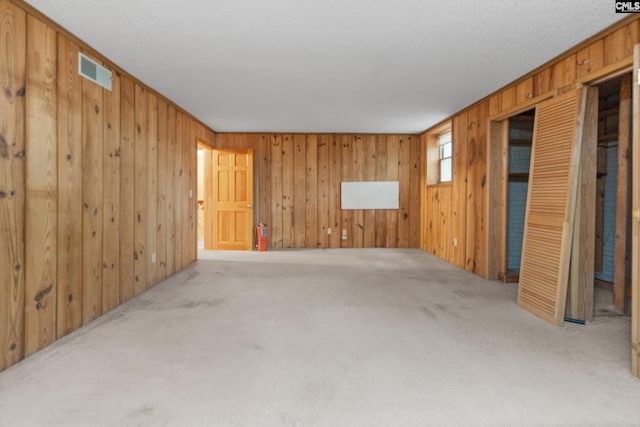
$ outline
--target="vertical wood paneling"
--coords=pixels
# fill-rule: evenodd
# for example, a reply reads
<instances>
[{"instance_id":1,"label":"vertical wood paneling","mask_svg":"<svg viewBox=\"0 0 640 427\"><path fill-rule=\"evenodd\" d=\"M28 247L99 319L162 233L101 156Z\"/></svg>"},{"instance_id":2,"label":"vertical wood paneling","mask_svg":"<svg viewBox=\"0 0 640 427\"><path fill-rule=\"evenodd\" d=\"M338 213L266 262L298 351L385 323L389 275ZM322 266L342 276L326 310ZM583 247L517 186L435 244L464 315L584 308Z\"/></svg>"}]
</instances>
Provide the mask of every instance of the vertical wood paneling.
<instances>
[{"instance_id":1,"label":"vertical wood paneling","mask_svg":"<svg viewBox=\"0 0 640 427\"><path fill-rule=\"evenodd\" d=\"M213 151L207 148L203 153L204 158L203 161L204 170L203 172L204 186L203 190L204 194L204 222L203 226L204 238L204 248L212 248L214 244L213 228L214 224L214 207L213 178L214 174L213 169Z\"/></svg>"},{"instance_id":2,"label":"vertical wood paneling","mask_svg":"<svg viewBox=\"0 0 640 427\"><path fill-rule=\"evenodd\" d=\"M534 96L540 95L549 92L552 88L552 74L553 70L551 66L550 66L534 74ZM501 110L505 110L504 106Z\"/></svg>"},{"instance_id":3,"label":"vertical wood paneling","mask_svg":"<svg viewBox=\"0 0 640 427\"><path fill-rule=\"evenodd\" d=\"M57 114L58 144L58 237L57 282L58 286L57 299L57 336L61 337L82 326L82 252L83 245L82 222L83 210L82 177L83 173L82 162L82 82L77 70L78 47L63 36L58 36L58 76L57 80L58 102Z\"/></svg>"},{"instance_id":4,"label":"vertical wood paneling","mask_svg":"<svg viewBox=\"0 0 640 427\"><path fill-rule=\"evenodd\" d=\"M486 269L485 262L485 245L486 239L485 230L486 180L486 122L488 115L488 102L470 109L468 119L468 128L467 163L468 167L467 184L467 205L466 248L467 256L466 269L479 275L483 276Z\"/></svg>"},{"instance_id":5,"label":"vertical wood paneling","mask_svg":"<svg viewBox=\"0 0 640 427\"><path fill-rule=\"evenodd\" d=\"M191 118L190 139L188 147L189 163L189 195L190 193L189 204L190 219L189 226L189 258L188 262L190 264L196 260L197 254L197 213L198 209L197 194L197 122Z\"/></svg>"},{"instance_id":6,"label":"vertical wood paneling","mask_svg":"<svg viewBox=\"0 0 640 427\"><path fill-rule=\"evenodd\" d=\"M423 247L426 252L436 255L435 250L435 244L436 240L434 236L438 228L438 224L434 223L437 217L434 213L436 207L434 201L434 187L427 187L425 190L424 202L425 206L423 233Z\"/></svg>"},{"instance_id":7,"label":"vertical wood paneling","mask_svg":"<svg viewBox=\"0 0 640 427\"><path fill-rule=\"evenodd\" d=\"M283 248L283 163L283 151L282 146L283 140L281 135L277 134L271 136L271 219L272 225L270 231L271 235L270 246L274 248Z\"/></svg>"},{"instance_id":8,"label":"vertical wood paneling","mask_svg":"<svg viewBox=\"0 0 640 427\"><path fill-rule=\"evenodd\" d=\"M252 221L252 228L251 233L253 237L252 247L255 248L256 244L255 239L255 227L261 220L262 207L261 200L262 197L261 192L261 184L259 179L253 179L253 203L252 208L253 212ZM246 138L246 146L253 150L254 167L253 170L254 175L260 173L260 165L262 161L264 147L260 143L260 134L249 134Z\"/></svg>"},{"instance_id":9,"label":"vertical wood paneling","mask_svg":"<svg viewBox=\"0 0 640 427\"><path fill-rule=\"evenodd\" d=\"M376 181L376 139L375 135L368 135L364 137L365 150L365 160L363 181ZM366 210L363 212L364 216L364 247L369 248L375 247L376 239L376 210Z\"/></svg>"},{"instance_id":10,"label":"vertical wood paneling","mask_svg":"<svg viewBox=\"0 0 640 427\"><path fill-rule=\"evenodd\" d=\"M614 282L614 303L619 310L625 310L626 290L630 280L628 276L627 267L630 256L627 250L630 233L627 217L630 209L629 190L631 182L631 173L630 162L632 155L631 147L632 127L632 86L631 75L622 77L620 88L619 120L618 131L618 169L616 199L615 255Z\"/></svg>"},{"instance_id":11,"label":"vertical wood paneling","mask_svg":"<svg viewBox=\"0 0 640 427\"><path fill-rule=\"evenodd\" d=\"M176 151L176 110L171 104L167 108L167 157L166 161L167 175L166 201L167 219L165 228L167 236L167 245L166 252L167 266L166 268L167 276L171 276L176 270L176 266L175 261L176 257L175 250L175 211L176 189L175 157Z\"/></svg>"},{"instance_id":12,"label":"vertical wood paneling","mask_svg":"<svg viewBox=\"0 0 640 427\"><path fill-rule=\"evenodd\" d=\"M82 293L83 317L83 323L87 323L101 315L103 311L102 299L103 295L103 189L103 160L104 142L103 135L104 117L102 88L89 80L83 78L82 82L83 100L83 205L84 209L83 218L83 289Z\"/></svg>"},{"instance_id":13,"label":"vertical wood paneling","mask_svg":"<svg viewBox=\"0 0 640 427\"><path fill-rule=\"evenodd\" d=\"M135 180L134 184L135 216L134 241L135 254L134 259L135 286L134 289L136 295L146 290L147 278L147 189L148 185L147 166L148 147L147 132L148 123L147 108L147 92L142 86L135 84Z\"/></svg>"},{"instance_id":14,"label":"vertical wood paneling","mask_svg":"<svg viewBox=\"0 0 640 427\"><path fill-rule=\"evenodd\" d=\"M598 134L598 87L588 87L586 91L586 105L582 117L578 118L581 128L577 131L581 142L579 157L579 169L576 179L576 188L575 215L571 245L570 271L568 277L568 287L563 296L566 300L564 315L575 319L589 321L593 320L594 308L594 283L596 215L594 207L596 203L596 197ZM562 180L558 179L556 174L556 185L553 189L557 191ZM555 164L556 171L563 172L563 165ZM553 210L549 201L551 195L549 190L547 200L549 211ZM565 142L555 139L554 148ZM532 196L539 196L538 192L531 192ZM556 160L560 160L562 156L558 155ZM537 184L542 185L539 178ZM542 136L542 131L537 133ZM542 149L535 152L541 153Z\"/></svg>"},{"instance_id":15,"label":"vertical wood paneling","mask_svg":"<svg viewBox=\"0 0 640 427\"><path fill-rule=\"evenodd\" d=\"M604 42L600 40L579 51L576 55L576 76L578 78L600 69L604 66Z\"/></svg>"},{"instance_id":16,"label":"vertical wood paneling","mask_svg":"<svg viewBox=\"0 0 640 427\"><path fill-rule=\"evenodd\" d=\"M388 181L387 170L388 166L387 151L387 137L382 135L377 135L375 138L376 161L375 170L375 180L380 181ZM386 247L387 239L387 210L375 210L375 247L382 248Z\"/></svg>"},{"instance_id":17,"label":"vertical wood paneling","mask_svg":"<svg viewBox=\"0 0 640 427\"><path fill-rule=\"evenodd\" d=\"M185 114L180 113L181 120L177 127L176 131L179 139L177 141L177 149L180 154L180 159L177 195L177 207L180 212L180 232L179 236L180 240L180 250L176 252L176 262L180 269L184 268L187 264L188 252L189 251L188 244L189 215L188 208L189 197L188 190L188 177L189 173L188 166L188 155L186 149L189 137L185 129L188 129L189 119Z\"/></svg>"},{"instance_id":18,"label":"vertical wood paneling","mask_svg":"<svg viewBox=\"0 0 640 427\"><path fill-rule=\"evenodd\" d=\"M552 69L552 75L553 77L552 84L554 88L562 88L572 84L576 78L576 55L571 55L560 62L554 65Z\"/></svg>"},{"instance_id":19,"label":"vertical wood paneling","mask_svg":"<svg viewBox=\"0 0 640 427\"><path fill-rule=\"evenodd\" d=\"M299 248L304 248L306 244L306 204L305 199L307 194L306 189L306 137L302 134L295 134L293 137L293 174L294 194L293 199L294 243L294 247Z\"/></svg>"},{"instance_id":20,"label":"vertical wood paneling","mask_svg":"<svg viewBox=\"0 0 640 427\"><path fill-rule=\"evenodd\" d=\"M410 224L410 234L409 247L414 248L420 248L420 229L421 219L420 197L421 165L420 140L418 136L411 137L410 170L409 194L410 200L409 216Z\"/></svg>"},{"instance_id":21,"label":"vertical wood paneling","mask_svg":"<svg viewBox=\"0 0 640 427\"><path fill-rule=\"evenodd\" d=\"M169 274L169 251L175 261L176 249L168 247L175 235L167 230L173 227L190 240L190 253L185 254L182 247L176 252L186 260L195 258L195 227L187 222L176 223L174 215L177 203L188 213L188 199L179 199L190 187L195 189L195 145L176 151L176 125L175 106L171 106L173 114L169 117L167 100L127 78L111 63L104 66L113 70L112 91L107 91L78 75L77 54L82 50L95 57L87 46L61 32L42 16L34 17L18 3L0 1L0 85L4 93L0 100L0 371L130 298ZM185 119L180 125L180 141L186 140L184 122L188 121L189 138L213 136L213 131L182 113ZM191 174L182 188L176 190L173 176L176 156L182 164L179 169ZM158 261L147 278L148 246L158 252ZM154 101L160 101L160 115L154 114ZM148 242L147 226L156 240ZM195 223L194 208L192 215L183 216ZM155 140L159 149L153 154ZM244 137L236 143L247 143Z\"/></svg>"},{"instance_id":22,"label":"vertical wood paneling","mask_svg":"<svg viewBox=\"0 0 640 427\"><path fill-rule=\"evenodd\" d=\"M495 94L489 97L489 112L490 116L493 116L498 114L502 111L501 102L501 94ZM534 90L534 94L535 92L535 78L532 78Z\"/></svg>"},{"instance_id":23,"label":"vertical wood paneling","mask_svg":"<svg viewBox=\"0 0 640 427\"><path fill-rule=\"evenodd\" d=\"M400 138L399 151L399 170L400 192L400 208L398 212L398 248L408 248L410 239L410 190L411 154L411 136L403 136Z\"/></svg>"},{"instance_id":24,"label":"vertical wood paneling","mask_svg":"<svg viewBox=\"0 0 640 427\"><path fill-rule=\"evenodd\" d=\"M181 264L184 267L189 264L190 246L190 232L191 222L190 213L190 205L191 201L189 193L190 175L189 166L190 162L189 155L190 133L191 118L184 116L182 131L182 166L183 172L182 176L181 205L184 224L183 222Z\"/></svg>"},{"instance_id":25,"label":"vertical wood paneling","mask_svg":"<svg viewBox=\"0 0 640 427\"><path fill-rule=\"evenodd\" d=\"M387 137L387 179L390 181L399 181L399 137L393 135ZM398 210L387 210L386 248L398 248Z\"/></svg>"},{"instance_id":26,"label":"vertical wood paneling","mask_svg":"<svg viewBox=\"0 0 640 427\"><path fill-rule=\"evenodd\" d=\"M403 247L419 247L420 201L411 199L411 191L419 192L420 178L420 138L409 135L307 134L282 135L274 134L217 134L215 147L226 149L253 149L256 175L254 190L257 195L254 207L254 221L259 222L264 212L269 218L271 248L283 247L283 235L292 240L291 247L375 247L378 242L381 248L387 245L387 216L393 219L392 241L395 248L398 244L398 231L403 230ZM397 221L399 210L383 210L341 211L340 206L340 182L352 180L365 181L388 180L387 139L392 141L393 150L391 170L395 180L401 181L403 200L402 222ZM341 241L341 232L343 228L347 230L347 240ZM285 183L285 177L293 182L293 186ZM294 194L290 201L287 192ZM286 211L292 211L291 216L285 215ZM328 227L332 229L331 236L327 232ZM287 152L292 152L291 156L287 160Z\"/></svg>"},{"instance_id":27,"label":"vertical wood paneling","mask_svg":"<svg viewBox=\"0 0 640 427\"><path fill-rule=\"evenodd\" d=\"M467 171L468 153L466 146L468 126L467 113L462 113L453 119L454 156L453 161L452 214L448 219L453 225L454 232L452 237L456 239L455 246L453 241L448 243L454 246L453 251L454 255L451 259L454 264L461 268L465 268L466 262L466 246L467 224L466 220L467 202Z\"/></svg>"},{"instance_id":28,"label":"vertical wood paneling","mask_svg":"<svg viewBox=\"0 0 640 427\"><path fill-rule=\"evenodd\" d=\"M253 180L259 184L259 198L255 200L260 202L259 216L256 220L257 223L262 222L271 228L271 175L270 171L271 159L271 144L270 137L263 134L259 136L258 143L260 147L260 155L254 155L258 162L258 167L255 169L258 173L258 178ZM271 236L269 236L269 240L271 240Z\"/></svg>"},{"instance_id":29,"label":"vertical wood paneling","mask_svg":"<svg viewBox=\"0 0 640 427\"><path fill-rule=\"evenodd\" d=\"M56 340L57 272L56 258L57 242L57 147L56 106L56 33L39 20L28 15L27 22L27 65L26 98L27 108L26 137L26 219L25 308L25 355L29 355Z\"/></svg>"},{"instance_id":30,"label":"vertical wood paneling","mask_svg":"<svg viewBox=\"0 0 640 427\"><path fill-rule=\"evenodd\" d=\"M305 223L305 239L304 243L301 247L313 248L316 247L322 247L322 243L318 240L318 201L319 197L318 192L318 139L317 135L307 135L305 143L305 190L303 195L305 204L305 211L304 215Z\"/></svg>"},{"instance_id":31,"label":"vertical wood paneling","mask_svg":"<svg viewBox=\"0 0 640 427\"><path fill-rule=\"evenodd\" d=\"M476 274L486 278L487 264L486 242L487 242L486 224L487 206L487 145L488 103L484 102L479 105L478 118L478 136L477 143L478 155L476 159L476 176L475 183L477 187L475 191L477 197L474 200L474 204L477 214L477 220L474 225L476 229L475 268L473 272Z\"/></svg>"},{"instance_id":32,"label":"vertical wood paneling","mask_svg":"<svg viewBox=\"0 0 640 427\"><path fill-rule=\"evenodd\" d=\"M168 128L168 116L167 103L163 100L158 100L158 135L157 158L158 175L157 192L157 206L156 210L157 216L157 226L156 228L158 280L164 280L167 276L167 182Z\"/></svg>"},{"instance_id":33,"label":"vertical wood paneling","mask_svg":"<svg viewBox=\"0 0 640 427\"><path fill-rule=\"evenodd\" d=\"M173 195L174 213L174 263L176 272L180 270L184 267L182 258L183 250L183 232L184 226L183 207L183 194L184 188L182 182L184 172L183 169L183 126L184 116L182 112L178 111L176 112L175 131L174 129L175 138L175 144L176 148L174 152L174 191Z\"/></svg>"},{"instance_id":34,"label":"vertical wood paneling","mask_svg":"<svg viewBox=\"0 0 640 427\"><path fill-rule=\"evenodd\" d=\"M633 55L633 49L634 45L638 40L638 30L637 21L636 21L624 27L605 37L603 41L604 45L604 66L609 65L629 57Z\"/></svg>"},{"instance_id":35,"label":"vertical wood paneling","mask_svg":"<svg viewBox=\"0 0 640 427\"><path fill-rule=\"evenodd\" d=\"M495 254L490 255L491 260L487 274L489 279L497 279L501 272L507 272L506 264L507 218L508 162L509 128L509 120L491 121L490 128L488 163L488 184L490 188L488 222L488 244Z\"/></svg>"},{"instance_id":36,"label":"vertical wood paneling","mask_svg":"<svg viewBox=\"0 0 640 427\"><path fill-rule=\"evenodd\" d=\"M181 264L184 267L189 264L189 255L190 251L189 244L190 214L189 203L190 205L189 188L190 177L189 174L189 151L190 131L189 133L191 119L185 115L183 120L182 131L182 168L183 172L181 178L181 199L180 206L182 210L183 222Z\"/></svg>"},{"instance_id":37,"label":"vertical wood paneling","mask_svg":"<svg viewBox=\"0 0 640 427\"><path fill-rule=\"evenodd\" d=\"M120 132L120 76L115 72L112 78L112 91L104 91L103 103L104 111L104 126L103 130L104 138L103 181L103 305L103 312L107 312L120 304L119 286L120 274L119 268L120 240L120 148L121 141Z\"/></svg>"},{"instance_id":38,"label":"vertical wood paneling","mask_svg":"<svg viewBox=\"0 0 640 427\"><path fill-rule=\"evenodd\" d=\"M451 187L443 186L438 186L429 189L430 199L432 205L431 210L432 212L429 220L432 241L429 246L429 251L435 255L444 259L451 259L451 245L452 235L455 231L451 229L449 222L452 196Z\"/></svg>"},{"instance_id":39,"label":"vertical wood paneling","mask_svg":"<svg viewBox=\"0 0 640 427\"><path fill-rule=\"evenodd\" d=\"M420 247L423 251L427 251L427 239L429 236L427 221L429 217L428 204L427 200L428 195L427 180L427 156L428 138L426 134L422 134L419 138L420 154L420 194L419 192L420 200Z\"/></svg>"},{"instance_id":40,"label":"vertical wood paneling","mask_svg":"<svg viewBox=\"0 0 640 427\"><path fill-rule=\"evenodd\" d=\"M341 135L335 137L339 139L341 147L341 173L338 179L338 186L340 189L340 181L354 181L352 176L353 160L353 136L349 135ZM354 210L341 210L341 229L337 231L341 236L342 230L346 230L347 234L347 239L341 239L340 246L344 248L354 247L353 216ZM338 207L342 201L338 198Z\"/></svg>"},{"instance_id":41,"label":"vertical wood paneling","mask_svg":"<svg viewBox=\"0 0 640 427\"><path fill-rule=\"evenodd\" d=\"M501 91L501 107L503 111L513 107L516 103L516 86L511 86Z\"/></svg>"},{"instance_id":42,"label":"vertical wood paneling","mask_svg":"<svg viewBox=\"0 0 640 427\"><path fill-rule=\"evenodd\" d=\"M285 134L282 141L282 223L282 240L284 248L293 248L295 244L294 204L294 194L295 190L294 185L294 152L293 135Z\"/></svg>"},{"instance_id":43,"label":"vertical wood paneling","mask_svg":"<svg viewBox=\"0 0 640 427\"><path fill-rule=\"evenodd\" d=\"M432 190L431 202L433 207L433 215L431 219L431 222L433 226L432 234L431 252L437 256L446 259L446 255L444 252L444 242L446 238L445 234L449 234L443 222L447 210L445 201L446 201L447 190L443 187L437 187Z\"/></svg>"},{"instance_id":44,"label":"vertical wood paneling","mask_svg":"<svg viewBox=\"0 0 640 427\"><path fill-rule=\"evenodd\" d=\"M122 78L120 84L121 117L120 126L121 139L120 144L120 264L120 302L122 303L132 298L135 293L135 275L134 266L135 252L134 239L136 227L134 193L136 179L135 170L135 147L134 143L136 135L135 126L135 91L134 84L129 78Z\"/></svg>"},{"instance_id":45,"label":"vertical wood paneling","mask_svg":"<svg viewBox=\"0 0 640 427\"><path fill-rule=\"evenodd\" d=\"M516 85L516 95L515 104L518 105L528 100L534 96L533 83L533 76L522 81Z\"/></svg>"},{"instance_id":46,"label":"vertical wood paneling","mask_svg":"<svg viewBox=\"0 0 640 427\"><path fill-rule=\"evenodd\" d=\"M356 135L351 138L352 148L352 158L351 181L364 181L364 167L366 152L365 142L361 135ZM362 248L364 244L364 210L352 210L352 230L348 231L353 237L351 247L358 248Z\"/></svg>"},{"instance_id":47,"label":"vertical wood paneling","mask_svg":"<svg viewBox=\"0 0 640 427\"><path fill-rule=\"evenodd\" d=\"M25 221L25 141L26 27L26 16L24 12L5 2L0 3L0 84L6 94L0 98L0 302L0 371L14 364L24 356L24 332L25 256L24 241Z\"/></svg>"},{"instance_id":48,"label":"vertical wood paneling","mask_svg":"<svg viewBox=\"0 0 640 427\"><path fill-rule=\"evenodd\" d=\"M0 0L0 80L5 96L0 99L0 302L0 370L23 357L25 345L28 354L80 325L81 318L90 319L189 263L195 256L195 199L188 194L195 189L195 138L213 133L173 106L168 106L165 124L162 101L139 82L137 89L130 77L122 77L111 93L91 89L75 73L77 47L41 20L29 16L16 5ZM415 184L413 140L409 145L409 175L404 171L406 155L398 140L408 136L378 136L372 146L364 143L361 150L350 145L355 135L288 136L292 142L304 137L304 155L291 148L292 168L282 166L289 161L278 147L279 159L272 160L274 135L240 135L221 136L230 148L255 148L260 182L255 185L257 214L270 223L275 215L276 226L269 229L282 246L285 228L291 245L341 247L340 183L343 179L342 140L349 142L347 157L350 180L355 175L366 181L371 175L371 161L375 155L375 179L408 181L409 195L413 194ZM459 141L454 143L454 181L451 186L428 190L431 247L439 256L466 265L468 250L471 270L482 275L486 256L478 247L486 246L486 164L476 163L477 150L486 151L486 116L481 105L476 114L478 128L467 131L467 112L461 113ZM524 100L532 89L534 95L570 86L579 77L628 57L638 38L638 20L633 22L494 95L485 104L492 115ZM409 196L408 221L396 211L364 212L349 221L347 247L358 246L372 243L371 224L375 217L375 245L392 247L402 243L408 226L410 247L414 245L415 207ZM147 97L160 101L156 124ZM149 180L155 176L157 191L148 191ZM151 250L157 251L157 262L149 266ZM304 176L304 193L299 192L300 177ZM157 144L155 156L150 155L154 139Z\"/></svg>"},{"instance_id":49,"label":"vertical wood paneling","mask_svg":"<svg viewBox=\"0 0 640 427\"><path fill-rule=\"evenodd\" d=\"M329 237L329 247L334 248L341 248L341 218L340 205L341 189L340 184L341 168L342 140L336 135L332 135L328 137L330 166L329 175L329 225L332 229L332 233Z\"/></svg>"},{"instance_id":50,"label":"vertical wood paneling","mask_svg":"<svg viewBox=\"0 0 640 427\"><path fill-rule=\"evenodd\" d=\"M231 147L236 149L243 150L247 148L247 139L245 134L233 134L231 137L231 141L234 141L231 143Z\"/></svg>"},{"instance_id":51,"label":"vertical wood paneling","mask_svg":"<svg viewBox=\"0 0 640 427\"><path fill-rule=\"evenodd\" d=\"M329 208L330 190L330 164L329 151L332 138L328 135L317 135L317 194L318 214L317 218L318 228L317 233L318 247L325 248L329 248L329 236L327 230L330 226L330 212Z\"/></svg>"},{"instance_id":52,"label":"vertical wood paneling","mask_svg":"<svg viewBox=\"0 0 640 427\"><path fill-rule=\"evenodd\" d=\"M468 114L467 129L468 134L467 145L467 169L468 173L467 180L467 195L466 228L467 240L466 238L467 257L465 267L467 271L475 271L476 265L475 255L479 236L476 236L477 229L476 224L479 220L477 217L478 212L475 212L476 200L479 196L476 191L479 187L478 182L478 173L477 160L480 155L479 151L478 130L478 108L477 106L469 110Z\"/></svg>"},{"instance_id":53,"label":"vertical wood paneling","mask_svg":"<svg viewBox=\"0 0 640 427\"><path fill-rule=\"evenodd\" d=\"M445 229L442 223L442 214L445 210L442 201L441 193L446 192L445 186L438 186L434 187L428 188L428 193L427 204L431 213L428 217L428 228L427 251L437 256L444 258L444 254L441 253L442 243L441 235Z\"/></svg>"},{"instance_id":54,"label":"vertical wood paneling","mask_svg":"<svg viewBox=\"0 0 640 427\"><path fill-rule=\"evenodd\" d=\"M452 187L425 188L425 197L423 234L429 238L424 243L428 250L437 253L448 261L486 277L487 250L486 246L487 232L487 208L486 161L478 156L486 151L486 115L496 115L524 102L531 96L535 97L554 90L562 92L572 88L577 77L582 77L629 57L634 43L638 42L640 21L636 20L564 57L531 75L525 77L494 93L484 102L469 107L453 119L454 135L454 174ZM454 238L458 243L457 247L452 244ZM450 198L450 207L446 199ZM463 150L456 149L464 146Z\"/></svg>"},{"instance_id":55,"label":"vertical wood paneling","mask_svg":"<svg viewBox=\"0 0 640 427\"><path fill-rule=\"evenodd\" d=\"M157 282L158 276L157 247L157 226L158 162L157 150L158 144L158 99L156 95L151 92L147 92L147 153L146 157L147 169L147 183L146 192L143 197L146 198L146 243L147 253L146 257L147 269L146 289Z\"/></svg>"}]
</instances>

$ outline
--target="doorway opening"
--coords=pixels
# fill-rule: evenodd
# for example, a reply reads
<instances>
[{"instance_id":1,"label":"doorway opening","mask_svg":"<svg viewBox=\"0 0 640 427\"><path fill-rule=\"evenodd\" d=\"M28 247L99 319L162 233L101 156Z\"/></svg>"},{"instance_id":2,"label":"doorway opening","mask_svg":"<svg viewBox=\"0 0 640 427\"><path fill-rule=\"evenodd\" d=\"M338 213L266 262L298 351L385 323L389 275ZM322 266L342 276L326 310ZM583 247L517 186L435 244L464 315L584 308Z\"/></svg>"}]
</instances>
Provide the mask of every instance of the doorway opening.
<instances>
[{"instance_id":1,"label":"doorway opening","mask_svg":"<svg viewBox=\"0 0 640 427\"><path fill-rule=\"evenodd\" d=\"M599 316L629 314L631 293L631 203L631 73L599 83L597 170L595 210L596 214L595 229L594 288L594 315Z\"/></svg>"},{"instance_id":2,"label":"doorway opening","mask_svg":"<svg viewBox=\"0 0 640 427\"><path fill-rule=\"evenodd\" d=\"M503 262L504 267L499 277L502 282L517 283L519 278L527 198L535 113L535 108L508 118L508 137L506 211L506 256Z\"/></svg>"},{"instance_id":3,"label":"doorway opening","mask_svg":"<svg viewBox=\"0 0 640 427\"><path fill-rule=\"evenodd\" d=\"M198 250L205 249L205 237L209 228L207 223L210 219L211 199L207 200L206 196L210 191L210 186L208 182L211 178L211 165L212 147L198 140L197 153L197 234Z\"/></svg>"}]
</instances>

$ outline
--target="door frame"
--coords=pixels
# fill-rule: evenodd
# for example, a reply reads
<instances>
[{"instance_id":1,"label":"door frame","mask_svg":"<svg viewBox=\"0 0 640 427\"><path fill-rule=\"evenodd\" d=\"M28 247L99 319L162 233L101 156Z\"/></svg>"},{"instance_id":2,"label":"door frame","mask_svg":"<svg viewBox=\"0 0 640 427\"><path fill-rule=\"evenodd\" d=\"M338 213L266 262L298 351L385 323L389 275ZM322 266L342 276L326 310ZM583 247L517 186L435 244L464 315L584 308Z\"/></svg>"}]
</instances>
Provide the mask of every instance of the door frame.
<instances>
[{"instance_id":1,"label":"door frame","mask_svg":"<svg viewBox=\"0 0 640 427\"><path fill-rule=\"evenodd\" d=\"M488 118L487 170L488 174L488 199L486 217L490 219L487 224L486 266L488 279L497 279L500 271L506 270L507 197L508 173L509 123L510 118L535 108L540 103L551 98L555 95L555 91L550 91Z\"/></svg>"},{"instance_id":2,"label":"door frame","mask_svg":"<svg viewBox=\"0 0 640 427\"><path fill-rule=\"evenodd\" d=\"M217 247L217 243L214 238L214 233L216 228L214 188L213 182L214 166L213 161L215 152L234 153L248 155L247 168L248 180L252 184L247 186L248 196L247 208L251 212L247 231L251 241L245 250L251 251L254 247L254 208L255 204L253 183L255 178L254 173L254 150L251 148L240 149L230 148L210 147L208 159L205 158L205 167L208 172L205 172L205 202L209 207L205 212L205 223L208 225L205 228L205 249L218 250L224 250Z\"/></svg>"},{"instance_id":3,"label":"door frame","mask_svg":"<svg viewBox=\"0 0 640 427\"><path fill-rule=\"evenodd\" d=\"M211 164L213 146L198 138L197 143L197 148L204 150L203 157L204 179L203 177L204 209L204 235L205 247L211 247L211 228L212 214L211 205L212 201L211 196L212 189L211 188L211 184L212 162ZM199 192L199 188L196 188L196 195ZM200 185L199 181L197 184Z\"/></svg>"},{"instance_id":4,"label":"door frame","mask_svg":"<svg viewBox=\"0 0 640 427\"><path fill-rule=\"evenodd\" d=\"M506 208L507 169L506 158L508 151L508 120L512 117L534 108L540 103L563 93L567 88L560 90L553 90L537 96L488 118L488 142L487 146L488 198L486 217L490 219L487 223L487 244L485 248L487 278L495 280L503 267L506 251ZM599 70L582 76L576 80L576 86L595 85L632 71L637 72L639 66L633 66L633 56L621 60ZM633 82L639 82L635 76ZM638 85L633 85L634 91Z\"/></svg>"}]
</instances>

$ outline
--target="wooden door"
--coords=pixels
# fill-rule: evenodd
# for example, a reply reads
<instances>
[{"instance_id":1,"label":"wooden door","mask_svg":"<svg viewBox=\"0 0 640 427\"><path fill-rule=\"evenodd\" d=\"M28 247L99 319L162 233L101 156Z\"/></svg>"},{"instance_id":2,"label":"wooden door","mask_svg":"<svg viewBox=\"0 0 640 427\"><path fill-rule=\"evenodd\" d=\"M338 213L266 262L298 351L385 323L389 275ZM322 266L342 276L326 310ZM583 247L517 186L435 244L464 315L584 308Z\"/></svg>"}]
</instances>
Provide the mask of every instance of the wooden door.
<instances>
[{"instance_id":1,"label":"wooden door","mask_svg":"<svg viewBox=\"0 0 640 427\"><path fill-rule=\"evenodd\" d=\"M640 77L639 73L640 63L640 45L635 45L634 52L633 82L637 82L631 86L633 86L632 105L633 131L632 150L633 173L632 196L633 211L632 232L632 372L640 378L640 272L639 268L640 264L640 145L640 105L640 88L638 84Z\"/></svg>"},{"instance_id":2,"label":"wooden door","mask_svg":"<svg viewBox=\"0 0 640 427\"><path fill-rule=\"evenodd\" d=\"M211 239L212 245L211 249L228 250L251 250L253 245L253 153L251 149L243 150L229 150L213 149L212 154L212 209L213 225L211 231L213 235Z\"/></svg>"},{"instance_id":3,"label":"wooden door","mask_svg":"<svg viewBox=\"0 0 640 427\"><path fill-rule=\"evenodd\" d=\"M583 123L586 106L586 89L579 89L538 104L536 110L524 233L518 300L518 305L553 324L561 325L564 320L567 286L578 182Z\"/></svg>"}]
</instances>

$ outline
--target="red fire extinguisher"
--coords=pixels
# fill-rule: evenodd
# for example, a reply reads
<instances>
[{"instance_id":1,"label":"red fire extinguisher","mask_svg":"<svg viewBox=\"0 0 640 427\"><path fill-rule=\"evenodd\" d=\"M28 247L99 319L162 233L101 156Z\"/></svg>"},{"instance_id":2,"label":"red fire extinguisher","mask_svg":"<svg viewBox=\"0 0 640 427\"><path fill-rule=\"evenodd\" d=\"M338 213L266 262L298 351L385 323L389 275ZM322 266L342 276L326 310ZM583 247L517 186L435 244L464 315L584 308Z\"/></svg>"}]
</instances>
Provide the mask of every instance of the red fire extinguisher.
<instances>
[{"instance_id":1,"label":"red fire extinguisher","mask_svg":"<svg viewBox=\"0 0 640 427\"><path fill-rule=\"evenodd\" d=\"M268 247L268 230L267 225L263 223L259 223L256 228L256 233L258 245L258 251L267 251Z\"/></svg>"}]
</instances>

